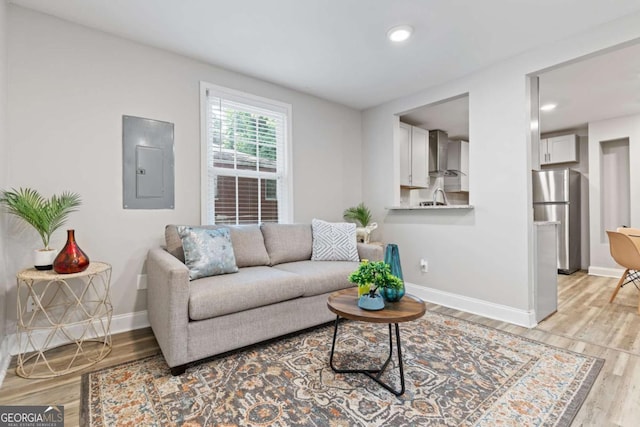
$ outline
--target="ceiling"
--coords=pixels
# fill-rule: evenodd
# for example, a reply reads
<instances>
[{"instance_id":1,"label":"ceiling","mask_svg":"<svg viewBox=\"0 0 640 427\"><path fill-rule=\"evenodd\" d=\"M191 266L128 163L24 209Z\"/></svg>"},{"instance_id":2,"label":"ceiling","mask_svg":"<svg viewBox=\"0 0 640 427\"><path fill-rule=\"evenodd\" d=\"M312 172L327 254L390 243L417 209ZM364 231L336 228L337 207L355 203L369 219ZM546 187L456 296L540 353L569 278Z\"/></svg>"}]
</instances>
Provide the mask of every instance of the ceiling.
<instances>
[{"instance_id":1,"label":"ceiling","mask_svg":"<svg viewBox=\"0 0 640 427\"><path fill-rule=\"evenodd\" d=\"M12 3L142 43L174 52L228 69L337 102L358 109L364 109L471 73L494 63L538 46L560 40L640 10L639 0L481 0L194 0L9 0ZM399 23L414 26L414 35L409 41L395 45L386 39L386 31Z\"/></svg>"},{"instance_id":2,"label":"ceiling","mask_svg":"<svg viewBox=\"0 0 640 427\"><path fill-rule=\"evenodd\" d=\"M541 133L584 127L591 122L640 113L640 43L622 48L566 65L557 68L539 75L540 106L550 103L558 104L554 110L548 112L540 111L540 129Z\"/></svg>"}]
</instances>

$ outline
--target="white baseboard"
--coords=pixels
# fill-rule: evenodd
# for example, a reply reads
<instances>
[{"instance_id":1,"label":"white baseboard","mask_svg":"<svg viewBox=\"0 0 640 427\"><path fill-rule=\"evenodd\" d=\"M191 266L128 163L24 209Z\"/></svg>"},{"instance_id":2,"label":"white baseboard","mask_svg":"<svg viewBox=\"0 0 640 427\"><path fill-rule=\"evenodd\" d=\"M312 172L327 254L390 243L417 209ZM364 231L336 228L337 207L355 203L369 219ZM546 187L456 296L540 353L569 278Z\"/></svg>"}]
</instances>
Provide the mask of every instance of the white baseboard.
<instances>
[{"instance_id":1,"label":"white baseboard","mask_svg":"<svg viewBox=\"0 0 640 427\"><path fill-rule=\"evenodd\" d=\"M111 326L111 333L115 334L143 328L150 327L150 324L148 318L147 310L137 312L113 316Z\"/></svg>"},{"instance_id":2,"label":"white baseboard","mask_svg":"<svg viewBox=\"0 0 640 427\"><path fill-rule=\"evenodd\" d=\"M589 266L588 273L590 275L606 277L617 278L619 279L622 275L625 269L615 268L601 267L593 266Z\"/></svg>"},{"instance_id":3,"label":"white baseboard","mask_svg":"<svg viewBox=\"0 0 640 427\"><path fill-rule=\"evenodd\" d=\"M112 335L115 334L143 328L150 326L147 315L147 310L120 315L114 315L111 320L110 331ZM14 356L20 352L17 332L6 337L8 351L11 356ZM49 347L55 347L72 342L57 335L51 342ZM32 339L38 342L46 337L47 331L43 333L34 331L32 334ZM77 336L82 333L82 327L73 326L68 329L72 335ZM100 331L99 322L106 322L106 318L94 321L95 328ZM95 338L95 336L88 336L88 338ZM23 333L22 339L26 339Z\"/></svg>"},{"instance_id":4,"label":"white baseboard","mask_svg":"<svg viewBox=\"0 0 640 427\"><path fill-rule=\"evenodd\" d=\"M447 292L413 284L406 283L407 292L412 294L426 301L489 318L502 321L529 328L534 328L537 324L533 310L528 311L516 309L512 307Z\"/></svg>"}]
</instances>

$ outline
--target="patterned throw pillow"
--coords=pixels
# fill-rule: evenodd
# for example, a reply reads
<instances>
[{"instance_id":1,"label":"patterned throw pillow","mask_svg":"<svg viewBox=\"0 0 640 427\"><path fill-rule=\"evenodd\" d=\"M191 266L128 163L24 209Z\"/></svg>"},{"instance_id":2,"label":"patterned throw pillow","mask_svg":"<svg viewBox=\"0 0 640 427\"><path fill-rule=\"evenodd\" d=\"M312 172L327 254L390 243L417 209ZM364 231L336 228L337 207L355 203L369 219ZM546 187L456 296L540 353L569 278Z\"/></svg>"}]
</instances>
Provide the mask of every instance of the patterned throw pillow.
<instances>
[{"instance_id":1,"label":"patterned throw pillow","mask_svg":"<svg viewBox=\"0 0 640 427\"><path fill-rule=\"evenodd\" d=\"M356 227L354 223L331 223L313 218L312 223L313 246L312 247L312 260L319 261L359 261L357 249L356 232Z\"/></svg>"},{"instance_id":2,"label":"patterned throw pillow","mask_svg":"<svg viewBox=\"0 0 640 427\"><path fill-rule=\"evenodd\" d=\"M194 280L199 278L229 273L236 273L238 270L228 228L210 229L186 226L177 226L178 232L181 238L185 256L185 263L189 270L189 279Z\"/></svg>"}]
</instances>

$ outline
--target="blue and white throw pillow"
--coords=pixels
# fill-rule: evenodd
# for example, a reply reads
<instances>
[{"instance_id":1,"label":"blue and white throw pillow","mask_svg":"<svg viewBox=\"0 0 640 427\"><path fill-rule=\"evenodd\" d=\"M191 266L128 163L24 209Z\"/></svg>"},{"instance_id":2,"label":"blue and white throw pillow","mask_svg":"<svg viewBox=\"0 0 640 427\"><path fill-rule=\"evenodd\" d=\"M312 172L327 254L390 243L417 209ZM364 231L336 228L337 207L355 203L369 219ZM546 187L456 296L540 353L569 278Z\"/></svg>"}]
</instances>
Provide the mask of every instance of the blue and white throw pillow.
<instances>
[{"instance_id":1,"label":"blue and white throw pillow","mask_svg":"<svg viewBox=\"0 0 640 427\"><path fill-rule=\"evenodd\" d=\"M313 240L312 249L312 260L319 261L360 261L357 250L356 227L354 223L331 223L313 218L312 223L312 236Z\"/></svg>"},{"instance_id":2,"label":"blue and white throw pillow","mask_svg":"<svg viewBox=\"0 0 640 427\"><path fill-rule=\"evenodd\" d=\"M228 227L226 228L210 229L186 226L178 226L177 229L182 241L185 257L185 264L189 270L189 279L193 280L204 277L237 272L238 270Z\"/></svg>"}]
</instances>

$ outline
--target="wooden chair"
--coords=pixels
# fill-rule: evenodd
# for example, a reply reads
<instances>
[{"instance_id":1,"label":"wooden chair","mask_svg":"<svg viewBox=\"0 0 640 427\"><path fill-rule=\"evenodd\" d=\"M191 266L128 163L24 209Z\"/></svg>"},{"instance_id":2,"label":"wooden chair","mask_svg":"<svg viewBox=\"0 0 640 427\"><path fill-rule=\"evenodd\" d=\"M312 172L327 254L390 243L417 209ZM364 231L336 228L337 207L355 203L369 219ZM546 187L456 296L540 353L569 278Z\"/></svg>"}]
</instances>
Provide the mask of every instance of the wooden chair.
<instances>
[{"instance_id":1,"label":"wooden chair","mask_svg":"<svg viewBox=\"0 0 640 427\"><path fill-rule=\"evenodd\" d=\"M624 227L618 227L616 230L617 232L625 234L629 236L640 252L640 228ZM630 270L628 275L640 280L640 271L634 270Z\"/></svg>"},{"instance_id":2,"label":"wooden chair","mask_svg":"<svg viewBox=\"0 0 640 427\"><path fill-rule=\"evenodd\" d=\"M624 227L618 227L616 230L617 232L625 234L633 238L630 240L632 240L640 250L640 228Z\"/></svg>"},{"instance_id":3,"label":"wooden chair","mask_svg":"<svg viewBox=\"0 0 640 427\"><path fill-rule=\"evenodd\" d=\"M614 300L619 290L628 283L632 283L640 290L637 283L640 279L638 272L640 269L640 249L628 235L624 233L611 231L607 231L609 239L611 257L620 265L625 268L625 270L618 283L610 299L610 304ZM639 298L638 309L640 315L640 300Z\"/></svg>"},{"instance_id":4,"label":"wooden chair","mask_svg":"<svg viewBox=\"0 0 640 427\"><path fill-rule=\"evenodd\" d=\"M629 235L635 235L640 236L640 228L624 227L619 227L615 230L618 232Z\"/></svg>"}]
</instances>

